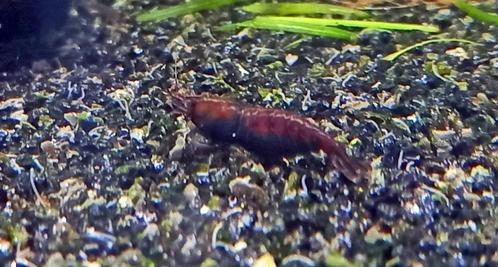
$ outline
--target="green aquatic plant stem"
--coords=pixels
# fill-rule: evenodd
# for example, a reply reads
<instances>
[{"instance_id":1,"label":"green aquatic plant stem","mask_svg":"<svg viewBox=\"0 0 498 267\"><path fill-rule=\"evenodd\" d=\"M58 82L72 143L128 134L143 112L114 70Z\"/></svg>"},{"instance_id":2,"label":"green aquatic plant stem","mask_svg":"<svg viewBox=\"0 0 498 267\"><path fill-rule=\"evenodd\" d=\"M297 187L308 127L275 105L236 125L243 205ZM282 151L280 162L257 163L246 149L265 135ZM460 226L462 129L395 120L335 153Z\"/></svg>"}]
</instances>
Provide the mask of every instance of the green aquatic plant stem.
<instances>
[{"instance_id":1,"label":"green aquatic plant stem","mask_svg":"<svg viewBox=\"0 0 498 267\"><path fill-rule=\"evenodd\" d=\"M269 23L294 24L296 23L305 24L319 26L338 26L358 28L384 29L388 30L409 31L417 30L421 31L434 33L439 31L438 27L431 25L412 24L402 23L395 23L375 21L352 20L342 19L311 18L305 17L296 17L274 16L259 16L255 19L263 20Z\"/></svg>"},{"instance_id":2,"label":"green aquatic plant stem","mask_svg":"<svg viewBox=\"0 0 498 267\"><path fill-rule=\"evenodd\" d=\"M478 43L468 40L464 39L452 38L443 38L441 39L437 39L427 40L407 47L403 49L388 55L383 58L384 60L388 61L392 61L396 59L403 54L413 49L433 43L441 43L456 42L467 43L475 45L479 44Z\"/></svg>"},{"instance_id":3,"label":"green aquatic plant stem","mask_svg":"<svg viewBox=\"0 0 498 267\"><path fill-rule=\"evenodd\" d=\"M315 25L307 23L298 23L300 22L289 23L284 21L280 21L266 20L265 17L256 17L255 19L233 24L224 25L219 29L224 31L231 30L238 28L246 27L250 28L263 29L275 31L284 31L297 33L301 33L311 35L315 35L324 37L328 37L350 41L356 38L357 34L352 32L336 28L319 25Z\"/></svg>"},{"instance_id":4,"label":"green aquatic plant stem","mask_svg":"<svg viewBox=\"0 0 498 267\"><path fill-rule=\"evenodd\" d=\"M360 18L364 18L370 16L366 12L359 10L336 5L309 2L307 3L256 3L242 7L244 11L256 14L267 15L296 15L319 14L325 14L347 16L352 16Z\"/></svg>"},{"instance_id":5,"label":"green aquatic plant stem","mask_svg":"<svg viewBox=\"0 0 498 267\"><path fill-rule=\"evenodd\" d=\"M137 16L137 22L155 22L164 20L168 18L180 16L206 10L210 10L229 5L234 4L248 2L252 0L194 0L183 4L162 8L157 8L141 13Z\"/></svg>"},{"instance_id":6,"label":"green aquatic plant stem","mask_svg":"<svg viewBox=\"0 0 498 267\"><path fill-rule=\"evenodd\" d=\"M496 25L498 25L498 14L489 13L482 10L470 4L463 0L455 0L454 5L460 9L465 12L471 17L475 18L477 20L488 23L492 23Z\"/></svg>"}]
</instances>

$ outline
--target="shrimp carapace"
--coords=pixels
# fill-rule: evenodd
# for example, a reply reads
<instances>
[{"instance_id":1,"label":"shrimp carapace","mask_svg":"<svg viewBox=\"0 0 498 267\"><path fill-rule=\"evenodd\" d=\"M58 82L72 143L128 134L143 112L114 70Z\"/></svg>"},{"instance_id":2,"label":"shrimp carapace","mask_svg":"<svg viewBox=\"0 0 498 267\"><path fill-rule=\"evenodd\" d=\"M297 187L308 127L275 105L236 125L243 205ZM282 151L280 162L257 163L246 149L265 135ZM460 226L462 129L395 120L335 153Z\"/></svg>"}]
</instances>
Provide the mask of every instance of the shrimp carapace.
<instances>
[{"instance_id":1,"label":"shrimp carapace","mask_svg":"<svg viewBox=\"0 0 498 267\"><path fill-rule=\"evenodd\" d=\"M238 145L263 158L272 159L279 157L292 156L322 150L327 154L328 160L327 166L333 168L342 173L349 179L354 182L368 175L369 165L354 159L348 156L344 145L335 141L332 136L321 129L308 118L280 109L273 109L239 103L221 98L207 95L193 96L184 96L172 93L174 107L185 115L195 124L202 134L213 141L218 142Z\"/></svg>"}]
</instances>

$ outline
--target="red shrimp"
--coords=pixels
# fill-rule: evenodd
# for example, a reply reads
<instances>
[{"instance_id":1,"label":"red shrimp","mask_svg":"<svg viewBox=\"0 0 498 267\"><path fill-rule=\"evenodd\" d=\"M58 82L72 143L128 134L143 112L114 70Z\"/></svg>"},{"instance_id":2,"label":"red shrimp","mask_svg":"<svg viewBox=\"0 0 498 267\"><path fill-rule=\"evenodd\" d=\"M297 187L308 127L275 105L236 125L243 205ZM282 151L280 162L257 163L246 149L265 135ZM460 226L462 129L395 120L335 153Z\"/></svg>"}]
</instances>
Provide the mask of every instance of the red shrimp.
<instances>
[{"instance_id":1,"label":"red shrimp","mask_svg":"<svg viewBox=\"0 0 498 267\"><path fill-rule=\"evenodd\" d=\"M191 96L186 96L170 92L173 99L173 106L193 122L203 135L215 142L225 143L238 145L259 156L268 159L280 158L322 150L326 153L328 160L327 167L331 167L342 173L351 181L356 182L361 178L367 178L369 171L369 163L353 159L348 156L344 145L335 141L332 136L324 131L309 119L285 110L267 108L239 103L221 98L207 95Z\"/></svg>"}]
</instances>

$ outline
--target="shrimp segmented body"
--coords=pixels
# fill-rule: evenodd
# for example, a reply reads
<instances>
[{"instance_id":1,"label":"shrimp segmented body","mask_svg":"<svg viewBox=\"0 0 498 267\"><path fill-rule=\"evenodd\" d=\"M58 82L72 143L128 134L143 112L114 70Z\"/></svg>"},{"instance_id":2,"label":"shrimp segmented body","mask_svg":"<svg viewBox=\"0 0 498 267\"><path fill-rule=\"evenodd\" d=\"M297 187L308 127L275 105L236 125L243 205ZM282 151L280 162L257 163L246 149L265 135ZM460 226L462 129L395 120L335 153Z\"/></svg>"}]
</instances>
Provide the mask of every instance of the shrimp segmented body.
<instances>
[{"instance_id":1,"label":"shrimp segmented body","mask_svg":"<svg viewBox=\"0 0 498 267\"><path fill-rule=\"evenodd\" d=\"M328 160L327 166L333 168L342 173L349 179L354 182L368 175L369 165L365 162L356 160L348 156L344 145L335 141L331 135L327 133L307 118L285 110L267 108L244 104L209 95L185 96L173 93L173 106L193 122L203 135L215 142L219 142L238 145L263 158L273 158L298 155L321 150L325 152Z\"/></svg>"}]
</instances>

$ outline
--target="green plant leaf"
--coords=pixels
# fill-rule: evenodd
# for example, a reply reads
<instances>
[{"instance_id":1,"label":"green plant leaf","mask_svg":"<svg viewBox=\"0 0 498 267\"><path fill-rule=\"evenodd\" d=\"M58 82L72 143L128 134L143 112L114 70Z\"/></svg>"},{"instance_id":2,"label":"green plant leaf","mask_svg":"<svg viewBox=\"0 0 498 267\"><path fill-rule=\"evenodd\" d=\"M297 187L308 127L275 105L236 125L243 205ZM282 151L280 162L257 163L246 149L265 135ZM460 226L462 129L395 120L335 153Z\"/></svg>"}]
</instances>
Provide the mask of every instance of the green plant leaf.
<instances>
[{"instance_id":1,"label":"green plant leaf","mask_svg":"<svg viewBox=\"0 0 498 267\"><path fill-rule=\"evenodd\" d=\"M463 0L455 0L454 5L460 9L465 12L471 17L475 18L477 20L488 23L492 23L496 25L498 25L498 14L489 13L482 10L470 4Z\"/></svg>"},{"instance_id":2,"label":"green plant leaf","mask_svg":"<svg viewBox=\"0 0 498 267\"><path fill-rule=\"evenodd\" d=\"M414 44L396 52L390 54L384 57L383 59L387 61L392 61L394 60L403 54L413 49L429 44L434 43L455 42L469 43L470 44L477 45L478 43L468 40L464 39L452 38L443 38L441 39L436 39L428 40Z\"/></svg>"},{"instance_id":3,"label":"green plant leaf","mask_svg":"<svg viewBox=\"0 0 498 267\"><path fill-rule=\"evenodd\" d=\"M311 35L315 35L325 37L330 37L339 39L344 40L351 40L355 39L357 35L356 33L340 29L334 27L330 27L319 25L314 25L309 23L289 22L284 20L280 21L270 20L265 19L268 17L256 17L255 19L233 24L224 25L220 29L224 31L231 30L238 28L244 27L260 29L265 29L275 31L283 31L297 33L301 33Z\"/></svg>"},{"instance_id":4,"label":"green plant leaf","mask_svg":"<svg viewBox=\"0 0 498 267\"><path fill-rule=\"evenodd\" d=\"M410 31L417 30L427 32L439 32L439 27L432 25L411 24L403 23L397 23L374 21L353 20L341 19L312 18L304 17L296 17L274 16L260 16L255 19L261 19L266 21L269 23L280 23L291 24L295 23L312 25L317 26L338 26L360 28L382 29L391 30L406 31Z\"/></svg>"},{"instance_id":5,"label":"green plant leaf","mask_svg":"<svg viewBox=\"0 0 498 267\"><path fill-rule=\"evenodd\" d=\"M138 14L137 19L138 22L156 22L164 20L168 18L180 16L206 10L210 10L214 9L228 5L246 2L251 0L195 0L183 4L162 8L157 8L147 11Z\"/></svg>"},{"instance_id":6,"label":"green plant leaf","mask_svg":"<svg viewBox=\"0 0 498 267\"><path fill-rule=\"evenodd\" d=\"M344 7L336 5L317 3L256 3L242 7L244 11L256 14L269 15L295 15L318 14L326 14L348 16L352 16L362 18L368 17L368 13L363 11L351 8Z\"/></svg>"}]
</instances>

